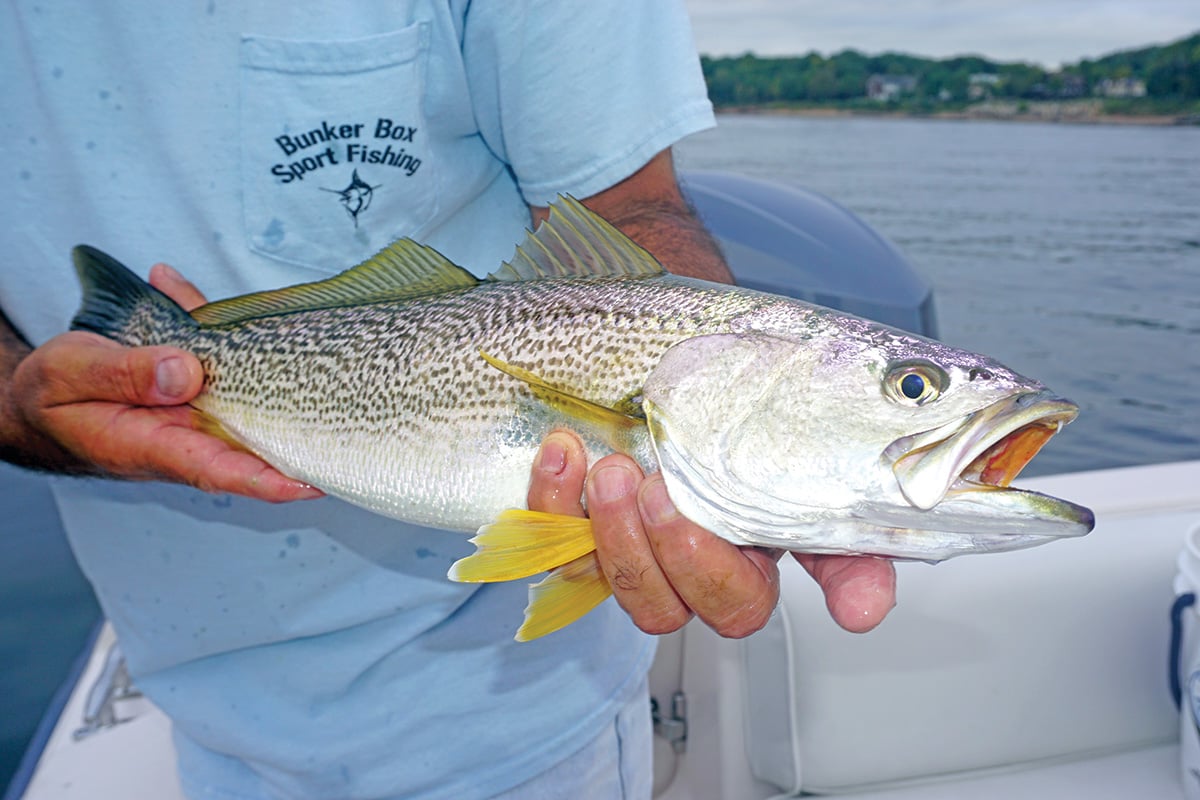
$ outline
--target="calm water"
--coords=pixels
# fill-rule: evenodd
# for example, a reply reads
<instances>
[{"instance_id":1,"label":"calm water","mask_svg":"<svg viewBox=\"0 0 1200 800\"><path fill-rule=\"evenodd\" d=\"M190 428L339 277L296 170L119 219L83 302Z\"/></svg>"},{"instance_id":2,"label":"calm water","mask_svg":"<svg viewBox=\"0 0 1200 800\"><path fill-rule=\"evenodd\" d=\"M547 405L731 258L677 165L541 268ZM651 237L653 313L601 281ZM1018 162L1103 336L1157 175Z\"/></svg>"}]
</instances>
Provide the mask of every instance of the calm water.
<instances>
[{"instance_id":1,"label":"calm water","mask_svg":"<svg viewBox=\"0 0 1200 800\"><path fill-rule=\"evenodd\" d=\"M954 344L988 353L1081 403L1082 415L1031 464L1030 473L1200 458L1200 128L1098 127L887 120L726 116L716 130L695 137L680 148L679 161L684 168L730 170L807 187L836 199L892 239L935 287L941 337ZM63 677L95 614L88 590L70 560L57 528L57 519L39 482L0 465L0 785L4 784L48 698Z\"/></svg>"},{"instance_id":2,"label":"calm water","mask_svg":"<svg viewBox=\"0 0 1200 800\"><path fill-rule=\"evenodd\" d=\"M1081 415L1030 464L1027 475L1200 458L1200 127L1084 126L876 119L823 119L771 116L723 116L716 129L692 138L678 149L682 168L729 170L803 186L838 200L892 240L934 285L941 338L955 345L986 353L1080 403Z\"/></svg>"}]
</instances>

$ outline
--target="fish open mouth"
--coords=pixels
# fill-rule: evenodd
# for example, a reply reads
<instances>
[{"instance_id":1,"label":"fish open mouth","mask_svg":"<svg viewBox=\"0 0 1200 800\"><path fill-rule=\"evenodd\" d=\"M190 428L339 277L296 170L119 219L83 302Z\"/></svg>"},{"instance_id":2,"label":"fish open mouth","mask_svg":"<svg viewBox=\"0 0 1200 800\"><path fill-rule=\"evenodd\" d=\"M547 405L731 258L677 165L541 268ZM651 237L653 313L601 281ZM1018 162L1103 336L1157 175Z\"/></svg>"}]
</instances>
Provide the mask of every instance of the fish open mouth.
<instances>
[{"instance_id":1,"label":"fish open mouth","mask_svg":"<svg viewBox=\"0 0 1200 800\"><path fill-rule=\"evenodd\" d=\"M974 460L960 475L960 480L1006 488L1040 450L1061 428L1064 422L1060 420L1054 423L1046 422L1031 423L1004 437Z\"/></svg>"},{"instance_id":2,"label":"fish open mouth","mask_svg":"<svg viewBox=\"0 0 1200 800\"><path fill-rule=\"evenodd\" d=\"M912 505L924 510L932 509L950 493L1006 489L1049 439L1078 414L1078 407L1069 401L1045 391L1022 394L1000 401L971 414L956 423L896 440L885 450L884 457L890 460L901 491Z\"/></svg>"}]
</instances>

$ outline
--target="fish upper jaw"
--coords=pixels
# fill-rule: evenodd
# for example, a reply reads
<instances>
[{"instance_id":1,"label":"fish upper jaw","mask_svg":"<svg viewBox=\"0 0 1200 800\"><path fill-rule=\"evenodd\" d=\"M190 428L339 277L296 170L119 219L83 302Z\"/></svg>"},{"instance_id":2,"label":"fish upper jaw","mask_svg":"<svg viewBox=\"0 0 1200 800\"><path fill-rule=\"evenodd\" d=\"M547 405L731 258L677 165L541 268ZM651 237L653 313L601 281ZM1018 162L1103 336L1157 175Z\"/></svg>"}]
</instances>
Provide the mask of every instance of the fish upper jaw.
<instances>
[{"instance_id":1,"label":"fish upper jaw","mask_svg":"<svg viewBox=\"0 0 1200 800\"><path fill-rule=\"evenodd\" d=\"M920 510L930 510L947 498L948 494L1005 489L1048 440L1078 414L1078 407L1068 400L1044 390L1019 394L994 403L950 424L895 440L882 454L883 461L890 464L899 489L906 500Z\"/></svg>"}]
</instances>

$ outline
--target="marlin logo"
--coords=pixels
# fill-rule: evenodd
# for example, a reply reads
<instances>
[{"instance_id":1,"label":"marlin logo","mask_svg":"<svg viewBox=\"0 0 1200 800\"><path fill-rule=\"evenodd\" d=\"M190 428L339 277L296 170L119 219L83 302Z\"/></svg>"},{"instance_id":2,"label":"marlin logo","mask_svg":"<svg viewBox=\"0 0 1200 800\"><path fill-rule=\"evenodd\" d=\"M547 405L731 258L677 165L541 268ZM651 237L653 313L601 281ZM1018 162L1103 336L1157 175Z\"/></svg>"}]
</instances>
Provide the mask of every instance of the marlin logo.
<instances>
[{"instance_id":1,"label":"marlin logo","mask_svg":"<svg viewBox=\"0 0 1200 800\"><path fill-rule=\"evenodd\" d=\"M369 208L373 195L374 190L380 185L372 186L362 180L355 169L349 184L346 188L339 190L322 188L323 191L333 193L339 196L340 201L353 220L357 229L359 215Z\"/></svg>"}]
</instances>

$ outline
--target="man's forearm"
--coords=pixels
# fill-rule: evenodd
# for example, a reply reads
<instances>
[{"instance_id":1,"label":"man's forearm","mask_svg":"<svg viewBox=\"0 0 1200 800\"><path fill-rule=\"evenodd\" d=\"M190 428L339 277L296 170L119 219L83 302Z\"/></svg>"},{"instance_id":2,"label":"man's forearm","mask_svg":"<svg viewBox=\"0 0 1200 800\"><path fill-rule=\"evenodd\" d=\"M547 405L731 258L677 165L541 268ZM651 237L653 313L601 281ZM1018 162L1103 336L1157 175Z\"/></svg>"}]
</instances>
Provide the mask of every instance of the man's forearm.
<instances>
[{"instance_id":1,"label":"man's forearm","mask_svg":"<svg viewBox=\"0 0 1200 800\"><path fill-rule=\"evenodd\" d=\"M22 412L18 398L17 377L18 368L34 348L20 333L8 317L0 309L0 460L26 468L68 474L97 474L98 470L84 463L52 439L30 425Z\"/></svg>"},{"instance_id":2,"label":"man's forearm","mask_svg":"<svg viewBox=\"0 0 1200 800\"><path fill-rule=\"evenodd\" d=\"M640 208L632 208L626 216L609 221L652 254L669 271L675 274L723 283L734 283L733 278L716 242L695 215L687 207L672 207L650 205Z\"/></svg>"}]
</instances>

